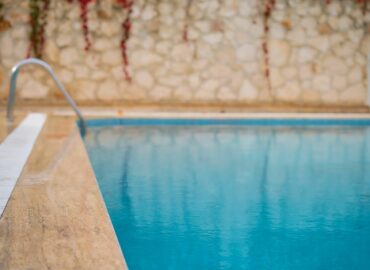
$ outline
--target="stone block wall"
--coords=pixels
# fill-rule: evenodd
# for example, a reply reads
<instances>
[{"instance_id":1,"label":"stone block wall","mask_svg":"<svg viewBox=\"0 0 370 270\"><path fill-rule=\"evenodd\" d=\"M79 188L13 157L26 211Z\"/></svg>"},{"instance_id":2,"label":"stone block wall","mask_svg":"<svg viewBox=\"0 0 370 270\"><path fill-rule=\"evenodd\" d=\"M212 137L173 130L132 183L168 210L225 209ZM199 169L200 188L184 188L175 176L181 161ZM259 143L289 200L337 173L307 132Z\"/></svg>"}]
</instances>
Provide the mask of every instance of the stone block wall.
<instances>
[{"instance_id":1,"label":"stone block wall","mask_svg":"<svg viewBox=\"0 0 370 270\"><path fill-rule=\"evenodd\" d=\"M266 14L267 0L134 0L131 16L132 29L127 43L128 71L133 80L129 81L124 76L120 43L123 31L121 25L127 15L114 0L93 1L88 7L88 22L91 47L89 51L84 51L85 43L81 27L79 6L63 0L51 0L45 32L45 46L43 58L55 69L56 73L79 104L101 105L120 104L224 105L271 104L358 106L366 104L367 94L367 57L370 51L370 37L369 32L370 10L364 12L363 6L352 0L332 0L330 4L323 0L277 0L270 14ZM29 1L15 0L4 0L3 16L12 26L0 33L0 98L4 104L7 94L7 74L14 63L26 57L29 46ZM25 68L19 77L17 102L50 104L63 103L63 98L45 72L36 68Z\"/></svg>"}]
</instances>

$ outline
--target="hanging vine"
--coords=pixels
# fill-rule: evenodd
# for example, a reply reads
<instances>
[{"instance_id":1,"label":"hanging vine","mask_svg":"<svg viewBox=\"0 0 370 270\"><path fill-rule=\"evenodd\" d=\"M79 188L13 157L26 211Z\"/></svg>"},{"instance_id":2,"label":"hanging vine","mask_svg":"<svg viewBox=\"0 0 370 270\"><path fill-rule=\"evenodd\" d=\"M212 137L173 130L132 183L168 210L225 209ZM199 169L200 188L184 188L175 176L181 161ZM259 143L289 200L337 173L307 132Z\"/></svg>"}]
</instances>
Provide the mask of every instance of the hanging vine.
<instances>
[{"instance_id":1,"label":"hanging vine","mask_svg":"<svg viewBox=\"0 0 370 270\"><path fill-rule=\"evenodd\" d=\"M366 15L367 7L369 0L352 0L357 4L362 5L362 9L364 15L365 13ZM325 0L325 4L329 5L330 4L332 3L332 0Z\"/></svg>"},{"instance_id":2,"label":"hanging vine","mask_svg":"<svg viewBox=\"0 0 370 270\"><path fill-rule=\"evenodd\" d=\"M47 25L47 17L50 5L50 0L29 0L30 16L30 21L31 29L29 37L30 43L28 52L27 57L33 56L37 58L42 58L45 41L45 29Z\"/></svg>"},{"instance_id":3,"label":"hanging vine","mask_svg":"<svg viewBox=\"0 0 370 270\"><path fill-rule=\"evenodd\" d=\"M87 51L89 50L91 46L91 42L89 36L88 17L88 8L89 4L93 2L93 0L77 0L79 4L80 10L80 17L83 34L85 42L85 51ZM67 0L68 3L72 3L75 1L73 0Z\"/></svg>"},{"instance_id":4,"label":"hanging vine","mask_svg":"<svg viewBox=\"0 0 370 270\"><path fill-rule=\"evenodd\" d=\"M187 0L186 6L185 9L185 23L182 36L184 42L188 42L188 32L190 17L190 11L193 0Z\"/></svg>"},{"instance_id":5,"label":"hanging vine","mask_svg":"<svg viewBox=\"0 0 370 270\"><path fill-rule=\"evenodd\" d=\"M29 39L30 43L27 57L33 56L38 58L42 58L45 45L45 30L47 26L49 9L51 0L28 0L29 6L29 22L31 29L29 35ZM127 44L131 34L132 24L131 17L133 10L134 0L115 0L117 5L124 11L124 18L121 24L122 31L120 45L124 77L127 81L131 81L131 76L129 72L129 59L127 51ZM276 0L261 0L263 27L264 36L262 41L262 45L264 68L264 75L268 84L268 91L273 99L270 77L270 65L269 44L268 46L270 27L270 22L273 11L276 5ZM88 18L88 13L89 5L98 0L64 0L69 3L78 3L80 11L80 17L85 44L84 50L88 51L91 47L91 42L89 33ZM186 0L184 26L182 34L182 38L184 42L188 42L189 38L188 34L190 19L190 11L194 0ZM4 8L3 0L0 0L0 32L5 30L11 26L9 21L5 20L3 12ZM370 0L352 0L352 3L359 5L362 9L364 16L368 9L368 4ZM334 0L316 0L323 5L329 5L335 2ZM143 0L145 6L147 2ZM109 19L105 14L105 19ZM344 5L343 0L341 5Z\"/></svg>"},{"instance_id":6,"label":"hanging vine","mask_svg":"<svg viewBox=\"0 0 370 270\"><path fill-rule=\"evenodd\" d=\"M129 61L127 53L127 43L130 37L131 29L132 26L131 17L134 1L135 0L117 0L117 2L122 8L126 13L125 16L124 20L121 25L122 27L122 36L120 44L123 67L124 77L127 81L131 82L132 79L128 69L129 63Z\"/></svg>"},{"instance_id":7,"label":"hanging vine","mask_svg":"<svg viewBox=\"0 0 370 270\"><path fill-rule=\"evenodd\" d=\"M1 0L0 2L0 32L6 31L7 29L11 27L11 25L9 21L4 18L3 10L4 6L3 2Z\"/></svg>"},{"instance_id":8,"label":"hanging vine","mask_svg":"<svg viewBox=\"0 0 370 270\"><path fill-rule=\"evenodd\" d=\"M40 16L41 21L40 34L40 51L41 57L45 46L45 30L47 25L47 21L48 13L50 6L50 0L44 0L42 5L41 18Z\"/></svg>"},{"instance_id":9,"label":"hanging vine","mask_svg":"<svg viewBox=\"0 0 370 270\"><path fill-rule=\"evenodd\" d=\"M363 15L364 14L365 16L367 9L367 7L369 0L355 0L358 4L362 4Z\"/></svg>"},{"instance_id":10,"label":"hanging vine","mask_svg":"<svg viewBox=\"0 0 370 270\"><path fill-rule=\"evenodd\" d=\"M263 5L263 25L264 37L262 43L262 49L264 57L264 75L266 79L268 85L268 89L271 96L274 100L272 93L272 91L270 76L270 69L269 48L268 43L270 27L270 21L273 10L276 4L276 0L264 0ZM357 4L362 5L362 10L364 15L366 14L368 3L370 0L352 0ZM330 5L332 2L332 0L323 0L326 5Z\"/></svg>"},{"instance_id":11,"label":"hanging vine","mask_svg":"<svg viewBox=\"0 0 370 270\"><path fill-rule=\"evenodd\" d=\"M276 1L274 0L265 0L263 8L263 25L264 37L262 43L262 49L264 56L264 74L268 84L268 90L272 98L274 98L272 95L272 91L270 77L270 69L269 50L268 41L270 28L269 23L270 25L270 20L273 9L275 7Z\"/></svg>"}]
</instances>

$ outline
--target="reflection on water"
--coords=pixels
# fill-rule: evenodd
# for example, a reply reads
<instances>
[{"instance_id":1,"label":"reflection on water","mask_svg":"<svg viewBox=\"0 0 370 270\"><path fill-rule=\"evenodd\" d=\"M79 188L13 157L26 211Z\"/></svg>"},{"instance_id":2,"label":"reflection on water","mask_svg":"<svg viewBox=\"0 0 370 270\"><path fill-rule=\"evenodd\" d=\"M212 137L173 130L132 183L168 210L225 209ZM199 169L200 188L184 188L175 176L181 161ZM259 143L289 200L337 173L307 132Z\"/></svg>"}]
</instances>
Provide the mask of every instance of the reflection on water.
<instances>
[{"instance_id":1,"label":"reflection on water","mask_svg":"<svg viewBox=\"0 0 370 270\"><path fill-rule=\"evenodd\" d=\"M228 127L172 127L128 127L93 128L86 140L89 155L127 262L130 269L370 269L370 129L363 127L300 128L296 127L252 127L248 126Z\"/></svg>"}]
</instances>

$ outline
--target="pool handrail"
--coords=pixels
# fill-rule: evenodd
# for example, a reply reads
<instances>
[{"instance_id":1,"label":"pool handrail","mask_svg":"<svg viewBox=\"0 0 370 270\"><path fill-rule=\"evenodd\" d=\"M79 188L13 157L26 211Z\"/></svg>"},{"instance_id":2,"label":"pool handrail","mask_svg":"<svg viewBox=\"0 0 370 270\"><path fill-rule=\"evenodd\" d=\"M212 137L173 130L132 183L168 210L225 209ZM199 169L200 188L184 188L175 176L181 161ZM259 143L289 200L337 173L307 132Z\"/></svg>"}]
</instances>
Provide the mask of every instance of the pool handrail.
<instances>
[{"instance_id":1,"label":"pool handrail","mask_svg":"<svg viewBox=\"0 0 370 270\"><path fill-rule=\"evenodd\" d=\"M55 83L66 99L69 104L75 112L80 122L81 133L85 135L86 129L86 124L83 116L81 112L78 108L75 102L66 90L63 85L60 81L56 76L53 70L49 64L39 59L33 58L27 58L29 59L22 60L13 66L10 77L10 84L8 100L7 105L7 110L6 114L8 123L12 123L14 119L13 112L15 98L16 84L17 77L19 72L20 68L26 65L32 64L40 66L45 69L52 78Z\"/></svg>"}]
</instances>

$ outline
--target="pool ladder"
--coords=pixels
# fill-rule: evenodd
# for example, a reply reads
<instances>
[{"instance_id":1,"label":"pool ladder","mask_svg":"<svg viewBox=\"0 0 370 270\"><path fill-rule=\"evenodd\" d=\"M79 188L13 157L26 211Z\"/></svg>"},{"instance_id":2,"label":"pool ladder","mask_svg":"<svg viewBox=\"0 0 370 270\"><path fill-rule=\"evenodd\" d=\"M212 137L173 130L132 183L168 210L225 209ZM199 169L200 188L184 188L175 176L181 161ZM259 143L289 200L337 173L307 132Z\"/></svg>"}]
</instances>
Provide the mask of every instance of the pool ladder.
<instances>
[{"instance_id":1,"label":"pool ladder","mask_svg":"<svg viewBox=\"0 0 370 270\"><path fill-rule=\"evenodd\" d=\"M66 90L63 85L60 81L56 76L50 65L43 61L35 58L30 58L21 61L14 65L11 71L10 82L10 87L8 100L7 105L7 119L9 123L13 123L14 118L13 113L14 103L15 99L16 83L17 78L20 68L26 65L32 64L40 66L45 69L52 78L55 83L66 99L69 104L75 112L79 120L79 125L81 130L81 134L84 135L86 131L86 124L83 116L81 112L78 108L75 102Z\"/></svg>"}]
</instances>

